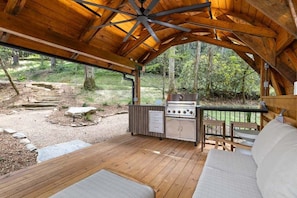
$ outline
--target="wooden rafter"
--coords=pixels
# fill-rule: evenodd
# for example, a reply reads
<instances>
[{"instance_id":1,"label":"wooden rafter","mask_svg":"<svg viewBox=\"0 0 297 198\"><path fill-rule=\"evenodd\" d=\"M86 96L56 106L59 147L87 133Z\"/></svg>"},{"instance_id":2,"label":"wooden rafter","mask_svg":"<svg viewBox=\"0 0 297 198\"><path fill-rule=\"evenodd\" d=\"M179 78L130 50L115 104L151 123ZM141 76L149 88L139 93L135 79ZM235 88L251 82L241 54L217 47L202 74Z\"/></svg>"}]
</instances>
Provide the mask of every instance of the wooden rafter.
<instances>
[{"instance_id":1,"label":"wooden rafter","mask_svg":"<svg viewBox=\"0 0 297 198\"><path fill-rule=\"evenodd\" d=\"M282 50L284 50L295 40L294 36L290 34L286 31L281 31L278 35L278 36L276 40L276 55L278 55L284 51Z\"/></svg>"},{"instance_id":2,"label":"wooden rafter","mask_svg":"<svg viewBox=\"0 0 297 198\"><path fill-rule=\"evenodd\" d=\"M95 27L98 26L99 26L109 22L115 17L116 13L113 12L108 10L105 10L101 16L94 15L94 17L90 20L88 25L84 28L84 30L81 34L79 39L85 42L89 42L95 35L101 29ZM110 7L111 7L115 9L118 9L123 3L127 1L128 0L122 0L120 1L111 1L109 5L106 5Z\"/></svg>"},{"instance_id":3,"label":"wooden rafter","mask_svg":"<svg viewBox=\"0 0 297 198\"><path fill-rule=\"evenodd\" d=\"M251 49L245 46L237 45L230 42L219 40L216 39L212 36L204 36L194 35L189 33L185 35L187 35L193 38L196 38L197 40L205 42L211 44L216 45L227 48L243 52L248 53L254 53Z\"/></svg>"},{"instance_id":4,"label":"wooden rafter","mask_svg":"<svg viewBox=\"0 0 297 198\"><path fill-rule=\"evenodd\" d=\"M25 5L27 0L8 0L4 11L5 12L12 15L17 15L22 10Z\"/></svg>"},{"instance_id":5,"label":"wooden rafter","mask_svg":"<svg viewBox=\"0 0 297 198\"><path fill-rule=\"evenodd\" d=\"M243 34L238 32L234 32L234 33L239 39L245 43L265 60L268 63L273 66L276 64L276 46L275 39L271 38L254 36L252 35Z\"/></svg>"},{"instance_id":6,"label":"wooden rafter","mask_svg":"<svg viewBox=\"0 0 297 198\"><path fill-rule=\"evenodd\" d=\"M86 44L69 38L52 31L44 32L44 29L35 25L32 28L30 24L24 22L24 21L20 20L16 17L8 15L4 13L0 13L0 18L3 20L0 20L0 31L2 31L37 42L39 42L56 48L61 49L75 53L102 61L128 68L134 70L136 66L140 66L140 64L129 60L129 59L120 56Z\"/></svg>"},{"instance_id":7,"label":"wooden rafter","mask_svg":"<svg viewBox=\"0 0 297 198\"><path fill-rule=\"evenodd\" d=\"M285 29L297 38L297 29L289 8L285 1L279 0L263 0L259 1L251 0L245 0L251 5L259 10L279 25ZM276 6L277 4L277 8L276 10Z\"/></svg>"},{"instance_id":8,"label":"wooden rafter","mask_svg":"<svg viewBox=\"0 0 297 198\"><path fill-rule=\"evenodd\" d=\"M222 30L232 32L239 32L252 35L259 36L268 37L272 38L276 37L276 33L270 29L269 28L254 26L245 24L241 24L233 23L225 21L218 20L214 20L206 18L194 16L189 16L183 15L175 14L171 17L178 19L182 17L184 18L184 20L191 24L203 27L214 29Z\"/></svg>"}]
</instances>

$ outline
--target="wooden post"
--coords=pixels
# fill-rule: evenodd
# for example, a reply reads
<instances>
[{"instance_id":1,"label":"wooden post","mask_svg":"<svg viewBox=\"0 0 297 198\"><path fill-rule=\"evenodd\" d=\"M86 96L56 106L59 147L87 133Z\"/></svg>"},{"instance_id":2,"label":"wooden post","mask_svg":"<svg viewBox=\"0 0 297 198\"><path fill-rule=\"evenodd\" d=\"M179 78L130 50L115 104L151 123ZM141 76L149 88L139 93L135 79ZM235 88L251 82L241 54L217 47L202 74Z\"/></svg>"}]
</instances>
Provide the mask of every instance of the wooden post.
<instances>
[{"instance_id":1,"label":"wooden post","mask_svg":"<svg viewBox=\"0 0 297 198\"><path fill-rule=\"evenodd\" d=\"M140 69L138 66L135 71L136 72L135 77L135 100L133 99L134 100L136 105L139 105L141 103L140 99L141 95L140 90Z\"/></svg>"},{"instance_id":2,"label":"wooden post","mask_svg":"<svg viewBox=\"0 0 297 198\"><path fill-rule=\"evenodd\" d=\"M261 81L260 79L261 84L260 87L261 97L264 96L269 96L269 74L268 70L269 70L268 64L266 67L265 63L263 59L261 59L260 63L259 61L260 71L260 75Z\"/></svg>"}]
</instances>

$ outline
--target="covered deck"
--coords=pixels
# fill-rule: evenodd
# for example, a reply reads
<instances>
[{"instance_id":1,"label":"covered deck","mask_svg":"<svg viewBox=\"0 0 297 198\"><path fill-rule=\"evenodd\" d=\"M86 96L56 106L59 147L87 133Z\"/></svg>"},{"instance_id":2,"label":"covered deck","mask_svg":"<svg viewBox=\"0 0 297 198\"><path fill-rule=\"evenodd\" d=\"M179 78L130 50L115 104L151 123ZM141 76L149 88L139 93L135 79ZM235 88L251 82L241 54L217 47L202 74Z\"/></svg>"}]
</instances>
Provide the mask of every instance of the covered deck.
<instances>
[{"instance_id":1,"label":"covered deck","mask_svg":"<svg viewBox=\"0 0 297 198\"><path fill-rule=\"evenodd\" d=\"M88 176L102 169L106 169L137 180L142 183L150 186L156 191L156 197L191 197L195 189L207 155L208 149L201 152L199 147L196 147L190 142L167 139L160 140L159 138L139 135L133 136L128 133L105 142L99 143L81 150L56 158L47 161L13 173L5 175L0 178L0 197L47 197Z\"/></svg>"}]
</instances>

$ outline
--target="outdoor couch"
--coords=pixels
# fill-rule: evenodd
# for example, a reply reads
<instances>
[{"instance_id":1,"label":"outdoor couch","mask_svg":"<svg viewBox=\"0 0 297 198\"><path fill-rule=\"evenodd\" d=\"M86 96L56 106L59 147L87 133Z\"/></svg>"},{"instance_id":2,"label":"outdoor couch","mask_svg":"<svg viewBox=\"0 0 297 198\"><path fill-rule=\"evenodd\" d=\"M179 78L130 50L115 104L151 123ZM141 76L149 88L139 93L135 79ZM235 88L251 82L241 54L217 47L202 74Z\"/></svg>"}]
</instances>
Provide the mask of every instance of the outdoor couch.
<instances>
[{"instance_id":1,"label":"outdoor couch","mask_svg":"<svg viewBox=\"0 0 297 198\"><path fill-rule=\"evenodd\" d=\"M209 151L204 167L192 198L208 198L262 198L297 198L297 129L287 124L282 123L276 120L272 120L264 127L257 137L251 150L251 155L245 155L238 152L230 152L222 150L213 149Z\"/></svg>"}]
</instances>

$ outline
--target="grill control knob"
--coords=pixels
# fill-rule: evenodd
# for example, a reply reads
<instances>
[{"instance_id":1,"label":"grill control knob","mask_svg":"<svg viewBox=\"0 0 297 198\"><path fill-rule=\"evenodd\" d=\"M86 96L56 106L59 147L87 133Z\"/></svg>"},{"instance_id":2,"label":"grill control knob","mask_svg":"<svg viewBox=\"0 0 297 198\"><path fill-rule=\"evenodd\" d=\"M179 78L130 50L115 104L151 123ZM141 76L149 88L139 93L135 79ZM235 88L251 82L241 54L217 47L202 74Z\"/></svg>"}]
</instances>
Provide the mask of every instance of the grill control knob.
<instances>
[{"instance_id":1,"label":"grill control knob","mask_svg":"<svg viewBox=\"0 0 297 198\"><path fill-rule=\"evenodd\" d=\"M190 111L190 114L193 114L193 111Z\"/></svg>"},{"instance_id":2,"label":"grill control knob","mask_svg":"<svg viewBox=\"0 0 297 198\"><path fill-rule=\"evenodd\" d=\"M175 113L175 110L173 110L173 113Z\"/></svg>"},{"instance_id":3,"label":"grill control knob","mask_svg":"<svg viewBox=\"0 0 297 198\"><path fill-rule=\"evenodd\" d=\"M178 111L179 115L181 112L179 109Z\"/></svg>"},{"instance_id":4,"label":"grill control knob","mask_svg":"<svg viewBox=\"0 0 297 198\"><path fill-rule=\"evenodd\" d=\"M169 113L172 111L168 110L166 111Z\"/></svg>"},{"instance_id":5,"label":"grill control knob","mask_svg":"<svg viewBox=\"0 0 297 198\"><path fill-rule=\"evenodd\" d=\"M183 113L186 114L186 111L184 109Z\"/></svg>"}]
</instances>

